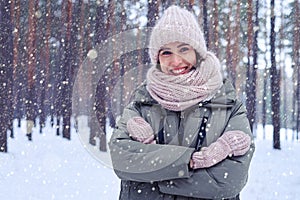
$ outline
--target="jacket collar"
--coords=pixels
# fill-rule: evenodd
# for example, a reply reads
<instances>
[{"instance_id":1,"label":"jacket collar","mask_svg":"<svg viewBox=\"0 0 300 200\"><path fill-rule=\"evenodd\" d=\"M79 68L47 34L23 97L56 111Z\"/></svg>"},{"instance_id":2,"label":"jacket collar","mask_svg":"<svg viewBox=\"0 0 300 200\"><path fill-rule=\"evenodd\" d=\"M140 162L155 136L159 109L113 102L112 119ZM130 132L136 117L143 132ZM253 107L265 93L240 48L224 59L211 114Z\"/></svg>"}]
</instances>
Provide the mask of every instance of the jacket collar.
<instances>
[{"instance_id":1,"label":"jacket collar","mask_svg":"<svg viewBox=\"0 0 300 200\"><path fill-rule=\"evenodd\" d=\"M230 81L224 78L223 85L216 94L209 102L205 107L226 107L232 107L234 103L236 100L236 93L234 88Z\"/></svg>"}]
</instances>

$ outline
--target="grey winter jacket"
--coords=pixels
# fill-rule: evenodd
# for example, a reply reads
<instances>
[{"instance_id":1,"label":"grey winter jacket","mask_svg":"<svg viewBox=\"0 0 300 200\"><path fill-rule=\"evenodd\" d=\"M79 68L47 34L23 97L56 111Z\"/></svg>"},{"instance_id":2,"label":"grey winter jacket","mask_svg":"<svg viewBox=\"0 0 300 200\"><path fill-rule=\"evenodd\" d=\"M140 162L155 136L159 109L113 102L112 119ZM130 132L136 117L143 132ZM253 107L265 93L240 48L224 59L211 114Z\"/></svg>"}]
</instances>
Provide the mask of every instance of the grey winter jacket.
<instances>
[{"instance_id":1,"label":"grey winter jacket","mask_svg":"<svg viewBox=\"0 0 300 200\"><path fill-rule=\"evenodd\" d=\"M121 180L121 186L120 199L124 200L147 199L171 199L175 200L200 199L239 199L238 195L246 184L248 176L248 170L254 151L254 143L252 142L250 150L243 156L235 157L229 157L223 161L209 168L200 169L194 170L189 168L189 162L192 154L195 150L200 125L204 116L208 118L206 129L206 135L203 146L207 146L216 141L219 136L226 131L235 130L240 130L248 134L253 138L249 125L244 106L237 100L233 86L225 79L224 84L218 93L209 102L201 102L181 112L176 112L164 109L150 96L146 89L145 84L138 88L133 97L132 101L124 110L122 117L118 122L117 127L114 131L109 144L112 162L116 174ZM142 116L152 127L156 136L157 144L145 144L135 141L129 137L126 127L127 120L135 116Z\"/></svg>"}]
</instances>

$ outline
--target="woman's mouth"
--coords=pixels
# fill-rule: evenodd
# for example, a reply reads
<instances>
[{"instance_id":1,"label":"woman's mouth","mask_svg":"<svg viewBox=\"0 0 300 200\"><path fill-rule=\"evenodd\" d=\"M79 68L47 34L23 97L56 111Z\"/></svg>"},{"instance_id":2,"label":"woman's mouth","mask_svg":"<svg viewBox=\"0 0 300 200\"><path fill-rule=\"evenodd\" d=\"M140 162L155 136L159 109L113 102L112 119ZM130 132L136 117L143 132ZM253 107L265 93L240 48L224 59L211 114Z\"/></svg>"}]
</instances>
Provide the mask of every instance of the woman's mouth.
<instances>
[{"instance_id":1,"label":"woman's mouth","mask_svg":"<svg viewBox=\"0 0 300 200\"><path fill-rule=\"evenodd\" d=\"M187 66L185 67L177 68L170 70L173 75L178 75L185 74L189 72L190 72L191 68Z\"/></svg>"}]
</instances>

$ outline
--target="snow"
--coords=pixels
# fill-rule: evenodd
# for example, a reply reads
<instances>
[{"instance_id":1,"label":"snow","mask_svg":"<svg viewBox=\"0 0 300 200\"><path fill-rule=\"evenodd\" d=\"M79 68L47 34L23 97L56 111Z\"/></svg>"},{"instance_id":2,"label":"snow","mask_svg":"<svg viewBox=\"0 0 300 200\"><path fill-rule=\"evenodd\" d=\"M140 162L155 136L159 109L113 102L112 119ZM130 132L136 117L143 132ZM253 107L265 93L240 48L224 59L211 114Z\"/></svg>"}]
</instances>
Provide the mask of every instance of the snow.
<instances>
[{"instance_id":1,"label":"snow","mask_svg":"<svg viewBox=\"0 0 300 200\"><path fill-rule=\"evenodd\" d=\"M299 169L300 157L299 152L300 148L300 144L295 142L288 142L282 141L282 150L276 150L272 149L272 141L268 140L256 140L256 151L251 165L249 177L249 181L245 188L242 192L242 200L288 200L286 199L296 200L300 199L300 173Z\"/></svg>"},{"instance_id":2,"label":"snow","mask_svg":"<svg viewBox=\"0 0 300 200\"><path fill-rule=\"evenodd\" d=\"M79 139L78 135L72 129L72 137L70 141L61 137L56 136L56 131L48 124L41 135L36 127L33 133L33 141L29 142L26 137L26 129L24 122L20 128L16 128L15 139L8 139L8 154L0 153L0 199L7 200L47 200L53 199L57 200L68 199L80 200L85 199L91 200L96 199L117 199L118 195L119 180L110 168L104 166L86 151Z\"/></svg>"},{"instance_id":3,"label":"snow","mask_svg":"<svg viewBox=\"0 0 300 200\"><path fill-rule=\"evenodd\" d=\"M37 127L33 129L33 141L29 142L26 137L26 128L23 120L21 128L16 127L15 122L15 139L8 138L8 153L0 153L0 199L7 200L44 200L53 199L57 200L68 199L80 200L84 199L93 200L113 200L118 199L119 187L120 182L111 168L101 162L86 149L74 129L72 131L72 138L70 141L56 135L55 131L48 122L41 135ZM283 130L281 144L282 150L274 150L272 147L272 134L271 127L267 127L267 133L264 140L261 127L259 127L257 137L255 141L256 145L256 151L250 169L249 181L241 194L241 200L269 200L300 199L300 172L299 168L300 158L300 143L291 139L292 131L287 132L287 139L285 139L285 133Z\"/></svg>"}]
</instances>

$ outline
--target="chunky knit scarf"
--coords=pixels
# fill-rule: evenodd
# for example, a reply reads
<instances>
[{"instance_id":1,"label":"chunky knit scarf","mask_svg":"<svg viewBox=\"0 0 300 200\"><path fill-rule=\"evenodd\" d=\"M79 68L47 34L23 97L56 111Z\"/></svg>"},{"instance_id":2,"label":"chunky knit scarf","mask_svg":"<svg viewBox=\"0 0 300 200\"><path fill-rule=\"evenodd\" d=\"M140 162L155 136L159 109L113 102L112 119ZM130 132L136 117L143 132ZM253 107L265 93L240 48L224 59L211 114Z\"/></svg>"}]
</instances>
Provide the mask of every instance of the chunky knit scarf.
<instances>
[{"instance_id":1,"label":"chunky knit scarf","mask_svg":"<svg viewBox=\"0 0 300 200\"><path fill-rule=\"evenodd\" d=\"M196 69L189 72L190 73L175 76L166 74L162 72L154 66L150 68L147 74L147 89L152 97L165 108L169 110L176 111L181 111L202 101L206 101L210 99L215 95L217 91L222 85L222 76L220 70L215 67L209 66L201 66L203 65L196 67Z\"/></svg>"}]
</instances>

